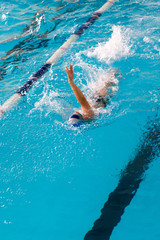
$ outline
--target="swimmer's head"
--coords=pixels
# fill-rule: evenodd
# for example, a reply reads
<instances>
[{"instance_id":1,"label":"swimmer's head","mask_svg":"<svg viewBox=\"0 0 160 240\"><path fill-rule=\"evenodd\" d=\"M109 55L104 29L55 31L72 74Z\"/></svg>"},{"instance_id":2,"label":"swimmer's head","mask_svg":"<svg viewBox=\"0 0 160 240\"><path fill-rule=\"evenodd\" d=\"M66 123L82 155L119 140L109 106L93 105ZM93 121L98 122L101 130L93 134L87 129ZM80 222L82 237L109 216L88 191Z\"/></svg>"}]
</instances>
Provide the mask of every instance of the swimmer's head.
<instances>
[{"instance_id":1,"label":"swimmer's head","mask_svg":"<svg viewBox=\"0 0 160 240\"><path fill-rule=\"evenodd\" d=\"M84 122L82 120L74 118L69 118L68 123L70 126L78 127Z\"/></svg>"}]
</instances>

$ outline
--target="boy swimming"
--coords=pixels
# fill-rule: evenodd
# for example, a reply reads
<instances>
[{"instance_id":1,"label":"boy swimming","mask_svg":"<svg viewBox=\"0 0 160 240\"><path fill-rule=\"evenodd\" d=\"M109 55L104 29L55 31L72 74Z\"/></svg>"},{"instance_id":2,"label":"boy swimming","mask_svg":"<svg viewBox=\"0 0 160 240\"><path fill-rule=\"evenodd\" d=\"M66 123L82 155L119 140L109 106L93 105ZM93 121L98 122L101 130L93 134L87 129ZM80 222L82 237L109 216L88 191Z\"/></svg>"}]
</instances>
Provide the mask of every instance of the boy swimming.
<instances>
[{"instance_id":1,"label":"boy swimming","mask_svg":"<svg viewBox=\"0 0 160 240\"><path fill-rule=\"evenodd\" d=\"M87 122L91 122L95 117L95 110L102 107L105 108L108 100L106 99L109 89L110 86L113 85L113 82L111 81L104 83L106 84L98 88L92 98L94 98L94 103L92 104L91 105L82 92L74 82L74 80L73 82L74 76L73 67L70 63L69 68L67 66L65 69L66 72L68 77L68 81L71 87L78 102L80 103L81 107L78 111L73 113L69 118L69 124L74 126L76 127L81 125L82 123Z\"/></svg>"}]
</instances>

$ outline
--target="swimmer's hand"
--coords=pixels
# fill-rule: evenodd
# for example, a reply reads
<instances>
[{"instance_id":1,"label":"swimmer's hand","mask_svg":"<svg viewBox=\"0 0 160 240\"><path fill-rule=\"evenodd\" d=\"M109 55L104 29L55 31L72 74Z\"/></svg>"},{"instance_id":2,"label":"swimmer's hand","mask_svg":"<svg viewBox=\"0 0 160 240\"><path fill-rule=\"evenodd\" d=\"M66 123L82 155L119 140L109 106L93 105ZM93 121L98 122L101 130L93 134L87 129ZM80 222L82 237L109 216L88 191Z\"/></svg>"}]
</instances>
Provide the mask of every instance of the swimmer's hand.
<instances>
[{"instance_id":1,"label":"swimmer's hand","mask_svg":"<svg viewBox=\"0 0 160 240\"><path fill-rule=\"evenodd\" d=\"M68 69L68 67L65 68L65 72L66 71L68 77L68 81L73 81L74 76L73 69L73 65L70 64Z\"/></svg>"}]
</instances>

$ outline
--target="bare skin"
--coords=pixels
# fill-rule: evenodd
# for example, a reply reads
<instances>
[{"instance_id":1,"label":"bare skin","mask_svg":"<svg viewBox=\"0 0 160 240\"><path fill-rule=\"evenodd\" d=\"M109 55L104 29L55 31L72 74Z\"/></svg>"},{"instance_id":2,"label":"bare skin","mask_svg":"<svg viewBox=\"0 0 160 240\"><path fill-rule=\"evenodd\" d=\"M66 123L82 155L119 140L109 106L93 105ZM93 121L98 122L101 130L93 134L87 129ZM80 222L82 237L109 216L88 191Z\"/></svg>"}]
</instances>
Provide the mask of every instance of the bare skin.
<instances>
[{"instance_id":1,"label":"bare skin","mask_svg":"<svg viewBox=\"0 0 160 240\"><path fill-rule=\"evenodd\" d=\"M100 103L96 106L91 106L82 92L74 82L73 80L74 78L73 66L70 63L69 68L67 66L65 69L66 72L68 77L68 81L73 91L78 102L80 103L81 107L81 112L83 116L83 117L86 121L90 121L93 120L95 115L94 110L95 108L104 107L103 103ZM112 85L112 82L108 82L110 83L106 83L105 87L104 87L101 89L99 89L98 94L99 96L104 97L107 95L109 87Z\"/></svg>"},{"instance_id":2,"label":"bare skin","mask_svg":"<svg viewBox=\"0 0 160 240\"><path fill-rule=\"evenodd\" d=\"M76 96L78 102L80 103L81 107L82 114L85 120L87 121L91 121L94 117L94 112L92 108L88 102L86 98L82 92L77 86L74 82L73 80L74 76L73 69L73 67L70 63L69 69L67 66L65 70L66 72L68 77L68 81L75 95L75 98Z\"/></svg>"}]
</instances>

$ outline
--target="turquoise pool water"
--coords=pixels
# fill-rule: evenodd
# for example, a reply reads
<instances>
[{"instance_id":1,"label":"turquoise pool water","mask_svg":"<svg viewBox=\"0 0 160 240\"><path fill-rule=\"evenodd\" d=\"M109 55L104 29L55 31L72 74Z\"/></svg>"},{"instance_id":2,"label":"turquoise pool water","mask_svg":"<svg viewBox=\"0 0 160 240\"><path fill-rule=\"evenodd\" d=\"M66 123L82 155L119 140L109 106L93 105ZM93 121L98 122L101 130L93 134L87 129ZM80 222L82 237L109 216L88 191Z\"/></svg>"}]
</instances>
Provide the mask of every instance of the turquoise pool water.
<instances>
[{"instance_id":1,"label":"turquoise pool water","mask_svg":"<svg viewBox=\"0 0 160 240\"><path fill-rule=\"evenodd\" d=\"M0 234L2 239L7 240L15 239L32 240L40 239L55 240L76 240L85 239L138 240L160 239L159 222L160 201L159 184L160 180L159 173L160 165L158 152L159 148L159 85L160 73L159 69L160 51L159 25L160 21L160 1L139 0L116 1L112 8L98 19L65 54L55 66L38 81L18 105L1 120L0 157ZM1 1L0 28L1 32L0 47L0 104L4 103L28 78L34 72L57 50L77 27L87 20L92 13L103 5L105 1L86 0L42 1L33 0L25 1ZM118 84L118 88L106 109L101 111L99 119L81 129L70 129L66 123L68 116L78 104L68 84L64 67L70 63L74 64L75 76L75 81L82 90L87 94L87 89L95 84L96 80L105 76L109 68L115 68L120 70L122 77ZM106 211L107 224L116 218L119 213L119 219L113 228L111 233L103 231L102 226L90 235L85 235L92 229L94 222L101 217L101 210L108 201L109 194L115 191L127 173L136 183L125 180L125 186L116 198L116 203L111 199L111 215ZM129 203L122 204L120 197L132 196ZM141 159L137 167L136 158ZM124 212L118 213L124 205ZM127 167L131 161L131 168Z\"/></svg>"}]
</instances>

